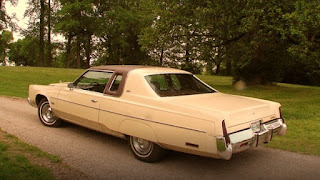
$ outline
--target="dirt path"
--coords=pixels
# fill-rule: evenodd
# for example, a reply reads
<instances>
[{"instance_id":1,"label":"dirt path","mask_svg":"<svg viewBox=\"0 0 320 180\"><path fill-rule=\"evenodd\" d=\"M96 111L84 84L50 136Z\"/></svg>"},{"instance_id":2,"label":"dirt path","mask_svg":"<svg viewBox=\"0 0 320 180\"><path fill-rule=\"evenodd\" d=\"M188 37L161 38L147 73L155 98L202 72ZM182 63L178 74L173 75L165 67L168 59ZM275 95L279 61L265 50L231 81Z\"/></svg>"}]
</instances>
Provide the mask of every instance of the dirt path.
<instances>
[{"instance_id":1,"label":"dirt path","mask_svg":"<svg viewBox=\"0 0 320 180\"><path fill-rule=\"evenodd\" d=\"M131 154L126 141L106 135L74 125L70 125L60 128L49 128L42 125L38 119L36 109L31 107L24 99L16 99L0 97L0 128L3 130L15 135L23 141L36 146L43 150L52 154L58 155L70 166L83 172L94 179L183 179L215 179L213 178L226 179L232 178L241 179L269 179L273 178L286 179L318 179L320 176L320 157L304 155L261 147L234 155L230 161L219 160L201 157L175 152L170 152L167 158L163 161L159 163L149 164L135 160Z\"/></svg>"}]
</instances>

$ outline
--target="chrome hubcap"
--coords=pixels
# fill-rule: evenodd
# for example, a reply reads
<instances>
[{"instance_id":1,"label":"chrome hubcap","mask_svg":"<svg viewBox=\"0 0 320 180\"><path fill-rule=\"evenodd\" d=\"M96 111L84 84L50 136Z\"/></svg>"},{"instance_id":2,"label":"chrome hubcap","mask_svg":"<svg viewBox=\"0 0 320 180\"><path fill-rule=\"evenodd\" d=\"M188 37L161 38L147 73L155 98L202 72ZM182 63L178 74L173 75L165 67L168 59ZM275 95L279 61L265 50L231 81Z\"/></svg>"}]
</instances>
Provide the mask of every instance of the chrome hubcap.
<instances>
[{"instance_id":1,"label":"chrome hubcap","mask_svg":"<svg viewBox=\"0 0 320 180\"><path fill-rule=\"evenodd\" d=\"M141 155L146 155L150 153L152 149L152 143L150 141L146 140L140 138L132 137L133 138L132 141L134 148L137 152L138 153Z\"/></svg>"},{"instance_id":2,"label":"chrome hubcap","mask_svg":"<svg viewBox=\"0 0 320 180\"><path fill-rule=\"evenodd\" d=\"M44 104L42 107L41 111L41 115L42 119L46 122L44 123L50 123L48 124L55 122L54 116L53 116L51 108L50 108L49 104Z\"/></svg>"}]
</instances>

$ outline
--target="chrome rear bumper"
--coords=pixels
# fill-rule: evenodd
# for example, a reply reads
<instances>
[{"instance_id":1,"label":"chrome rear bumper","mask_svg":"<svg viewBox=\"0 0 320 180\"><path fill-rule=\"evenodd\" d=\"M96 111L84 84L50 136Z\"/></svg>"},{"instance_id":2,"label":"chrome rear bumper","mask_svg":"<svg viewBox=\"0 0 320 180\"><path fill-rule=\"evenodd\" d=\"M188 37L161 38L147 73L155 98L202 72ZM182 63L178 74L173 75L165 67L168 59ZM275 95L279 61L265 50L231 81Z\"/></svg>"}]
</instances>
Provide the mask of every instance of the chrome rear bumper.
<instances>
[{"instance_id":1,"label":"chrome rear bumper","mask_svg":"<svg viewBox=\"0 0 320 180\"><path fill-rule=\"evenodd\" d=\"M259 132L255 132L250 128L251 129L246 129L241 131L229 134L230 142L229 144L226 144L225 137L218 137L216 138L218 153L219 156L223 159L229 160L234 152L235 153L236 153L247 149L252 147L256 147L260 144L265 143L271 141L274 135L285 135L287 130L286 124L282 122L284 121L281 119L274 119L274 120L261 124L261 129Z\"/></svg>"}]
</instances>

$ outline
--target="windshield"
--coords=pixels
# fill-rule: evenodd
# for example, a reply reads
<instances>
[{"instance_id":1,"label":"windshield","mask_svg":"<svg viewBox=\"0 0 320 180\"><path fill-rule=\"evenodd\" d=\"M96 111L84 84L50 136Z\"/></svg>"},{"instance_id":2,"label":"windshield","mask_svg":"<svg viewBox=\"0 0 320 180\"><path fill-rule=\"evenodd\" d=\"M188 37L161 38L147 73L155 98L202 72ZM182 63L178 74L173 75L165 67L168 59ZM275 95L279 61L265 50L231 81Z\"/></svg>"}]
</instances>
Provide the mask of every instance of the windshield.
<instances>
[{"instance_id":1,"label":"windshield","mask_svg":"<svg viewBox=\"0 0 320 180\"><path fill-rule=\"evenodd\" d=\"M145 78L154 91L161 97L173 96L188 95L198 94L211 93L215 92L215 91L200 81L191 74L158 74L154 75L150 75L145 77Z\"/></svg>"}]
</instances>

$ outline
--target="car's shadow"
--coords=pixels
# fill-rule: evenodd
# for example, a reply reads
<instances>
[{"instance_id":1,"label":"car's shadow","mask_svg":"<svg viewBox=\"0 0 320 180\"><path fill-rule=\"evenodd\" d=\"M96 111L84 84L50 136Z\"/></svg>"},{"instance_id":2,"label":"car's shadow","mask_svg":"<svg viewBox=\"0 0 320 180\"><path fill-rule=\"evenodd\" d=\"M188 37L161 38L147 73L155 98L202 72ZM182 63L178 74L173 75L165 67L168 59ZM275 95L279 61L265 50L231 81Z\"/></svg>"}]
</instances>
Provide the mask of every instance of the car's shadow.
<instances>
[{"instance_id":1,"label":"car's shadow","mask_svg":"<svg viewBox=\"0 0 320 180\"><path fill-rule=\"evenodd\" d=\"M142 177L145 179L199 179L211 179L215 178L224 179L234 178L241 179L270 179L275 177L283 179L293 178L297 179L314 174L315 168L307 163L302 163L305 157L292 153L260 147L251 149L232 155L231 159L227 161L226 160L216 159L172 151L169 151L165 159L156 163L146 163L136 160L130 151L129 146L126 140L115 137L95 131L76 125L67 122L66 125L58 130L62 134L68 134L74 137L86 140L74 145L80 148L85 147L87 154L80 154L74 158L80 158L86 173L92 173L94 178L98 178L105 177L106 172L109 172L107 177L114 178L118 177L134 179ZM118 174L114 174L115 170ZM306 168L310 171L305 171ZM60 131L66 131L63 133ZM110 173L110 169L113 171Z\"/></svg>"},{"instance_id":2,"label":"car's shadow","mask_svg":"<svg viewBox=\"0 0 320 180\"><path fill-rule=\"evenodd\" d=\"M224 164L226 165L230 165L230 163L235 163L242 162L244 158L246 162L254 160L262 155L260 151L256 151L253 149L249 149L249 150L239 153L233 154L231 160L225 161L227 160L217 159L195 155L169 150L168 151L165 158L160 162L165 162L170 163L168 162L182 161L184 162L189 161L191 162L200 161L204 163L218 163L219 165L220 166ZM65 128L75 132L81 134L87 138L94 138L94 139L99 141L104 144L118 145L120 149L121 148L129 149L128 141L126 139L122 139L117 137L86 128L78 125L67 122L65 122L63 126L59 128Z\"/></svg>"}]
</instances>

